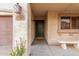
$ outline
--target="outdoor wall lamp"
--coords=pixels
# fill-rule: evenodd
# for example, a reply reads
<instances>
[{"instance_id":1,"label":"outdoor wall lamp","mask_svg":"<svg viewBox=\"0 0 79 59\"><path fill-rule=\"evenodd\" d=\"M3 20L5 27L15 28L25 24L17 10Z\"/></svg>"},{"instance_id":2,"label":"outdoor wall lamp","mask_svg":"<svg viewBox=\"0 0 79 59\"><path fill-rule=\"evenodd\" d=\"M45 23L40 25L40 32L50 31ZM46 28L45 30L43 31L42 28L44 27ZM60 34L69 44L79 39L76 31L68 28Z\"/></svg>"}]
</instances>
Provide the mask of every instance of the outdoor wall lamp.
<instances>
[{"instance_id":1,"label":"outdoor wall lamp","mask_svg":"<svg viewBox=\"0 0 79 59\"><path fill-rule=\"evenodd\" d=\"M23 20L24 18L24 16L22 12L22 7L18 4L20 3L16 3L14 6L14 13L16 13L16 20Z\"/></svg>"},{"instance_id":2,"label":"outdoor wall lamp","mask_svg":"<svg viewBox=\"0 0 79 59\"><path fill-rule=\"evenodd\" d=\"M14 6L14 10L16 11L13 11L17 14L21 14L22 8L19 4L20 3L16 3Z\"/></svg>"}]
</instances>

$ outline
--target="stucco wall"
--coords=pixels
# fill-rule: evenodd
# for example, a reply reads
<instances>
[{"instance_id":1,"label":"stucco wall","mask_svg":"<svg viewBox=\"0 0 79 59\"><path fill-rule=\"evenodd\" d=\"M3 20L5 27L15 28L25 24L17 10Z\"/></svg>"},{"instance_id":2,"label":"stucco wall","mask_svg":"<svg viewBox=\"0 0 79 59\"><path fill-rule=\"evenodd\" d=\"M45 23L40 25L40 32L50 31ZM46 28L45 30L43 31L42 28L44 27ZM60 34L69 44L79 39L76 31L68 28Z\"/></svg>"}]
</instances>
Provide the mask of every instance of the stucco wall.
<instances>
[{"instance_id":1,"label":"stucco wall","mask_svg":"<svg viewBox=\"0 0 79 59\"><path fill-rule=\"evenodd\" d=\"M32 13L31 25L32 26L31 29L32 30L31 33L32 37L31 35L31 44L32 44L35 38L35 26L34 15Z\"/></svg>"},{"instance_id":2,"label":"stucco wall","mask_svg":"<svg viewBox=\"0 0 79 59\"><path fill-rule=\"evenodd\" d=\"M26 40L26 51L27 53L25 53L27 56L28 51L28 4L20 4L22 7L22 14L24 15L24 19L18 20L17 21L16 16L18 14L14 13L13 16L13 48L17 47L16 46L16 40L19 44L20 41L20 37L22 40Z\"/></svg>"},{"instance_id":3,"label":"stucco wall","mask_svg":"<svg viewBox=\"0 0 79 59\"><path fill-rule=\"evenodd\" d=\"M44 26L45 26L44 31L44 33L46 41L48 41L48 13L47 13Z\"/></svg>"},{"instance_id":4,"label":"stucco wall","mask_svg":"<svg viewBox=\"0 0 79 59\"><path fill-rule=\"evenodd\" d=\"M58 43L59 45L58 40L62 39L65 40L71 40L76 39L74 40L79 39L79 30L78 29L76 30L72 29L74 30L68 30L60 31L58 28L59 22L57 21L59 21L58 17L58 13L50 11L48 13L48 40L47 40L49 45L58 45ZM64 32L64 33L63 34L63 32Z\"/></svg>"},{"instance_id":5,"label":"stucco wall","mask_svg":"<svg viewBox=\"0 0 79 59\"><path fill-rule=\"evenodd\" d=\"M34 16L31 10L30 4L29 3L28 9L29 13L28 11L29 22L28 25L28 29L29 33L27 34L29 35L28 38L29 36L28 41L29 45L28 43L29 53L31 52L31 45L35 37L35 27Z\"/></svg>"},{"instance_id":6,"label":"stucco wall","mask_svg":"<svg viewBox=\"0 0 79 59\"><path fill-rule=\"evenodd\" d=\"M57 39L58 33L57 35L58 23L58 17L57 13L53 12L50 12L49 10L48 15L48 43L49 45L53 44L57 44Z\"/></svg>"}]
</instances>

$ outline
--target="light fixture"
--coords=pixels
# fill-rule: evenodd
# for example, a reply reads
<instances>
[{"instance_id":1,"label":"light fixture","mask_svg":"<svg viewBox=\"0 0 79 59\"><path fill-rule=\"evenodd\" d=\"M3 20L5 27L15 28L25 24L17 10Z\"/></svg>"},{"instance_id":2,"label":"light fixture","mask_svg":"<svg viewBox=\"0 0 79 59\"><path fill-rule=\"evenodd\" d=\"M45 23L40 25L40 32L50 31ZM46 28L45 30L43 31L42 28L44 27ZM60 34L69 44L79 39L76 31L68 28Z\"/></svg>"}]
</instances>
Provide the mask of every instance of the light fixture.
<instances>
[{"instance_id":1,"label":"light fixture","mask_svg":"<svg viewBox=\"0 0 79 59\"><path fill-rule=\"evenodd\" d=\"M16 13L16 20L24 20L24 16L22 12L22 8L19 3L16 3L14 6L14 13Z\"/></svg>"},{"instance_id":2,"label":"light fixture","mask_svg":"<svg viewBox=\"0 0 79 59\"><path fill-rule=\"evenodd\" d=\"M22 8L19 4L20 3L16 3L14 6L14 12L18 14L21 14Z\"/></svg>"}]
</instances>

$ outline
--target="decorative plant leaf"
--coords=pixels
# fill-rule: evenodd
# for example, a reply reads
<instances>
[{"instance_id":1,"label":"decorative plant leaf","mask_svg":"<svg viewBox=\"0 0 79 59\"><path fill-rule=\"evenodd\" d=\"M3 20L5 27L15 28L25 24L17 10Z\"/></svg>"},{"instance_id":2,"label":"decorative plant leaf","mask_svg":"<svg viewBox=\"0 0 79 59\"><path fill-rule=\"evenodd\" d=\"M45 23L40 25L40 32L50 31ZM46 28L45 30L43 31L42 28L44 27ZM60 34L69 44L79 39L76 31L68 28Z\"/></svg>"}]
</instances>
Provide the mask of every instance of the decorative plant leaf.
<instances>
[{"instance_id":1,"label":"decorative plant leaf","mask_svg":"<svg viewBox=\"0 0 79 59\"><path fill-rule=\"evenodd\" d=\"M21 39L20 42L19 46L17 43L16 47L17 46L14 50L11 51L10 55L13 56L22 56L25 52L25 40L24 43Z\"/></svg>"}]
</instances>

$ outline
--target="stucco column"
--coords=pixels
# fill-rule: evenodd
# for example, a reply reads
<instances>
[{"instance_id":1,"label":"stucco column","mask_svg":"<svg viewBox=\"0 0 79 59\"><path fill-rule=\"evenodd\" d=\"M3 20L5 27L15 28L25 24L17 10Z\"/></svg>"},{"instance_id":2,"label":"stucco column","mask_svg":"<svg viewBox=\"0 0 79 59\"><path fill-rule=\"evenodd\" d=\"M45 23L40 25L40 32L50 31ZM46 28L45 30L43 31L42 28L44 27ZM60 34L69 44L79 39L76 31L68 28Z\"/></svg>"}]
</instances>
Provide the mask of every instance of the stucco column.
<instances>
[{"instance_id":1,"label":"stucco column","mask_svg":"<svg viewBox=\"0 0 79 59\"><path fill-rule=\"evenodd\" d=\"M20 42L20 38L22 38L22 40L26 40L26 51L27 53L28 43L28 4L27 3L23 4L25 3L21 4L20 4L22 8L22 14L24 17L25 18L20 20L16 19L17 14L15 13L14 12L13 19L13 48L17 47L16 46L16 40L18 44Z\"/></svg>"}]
</instances>

